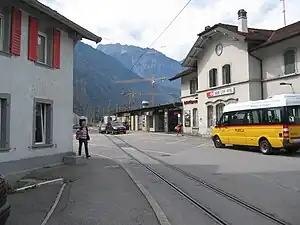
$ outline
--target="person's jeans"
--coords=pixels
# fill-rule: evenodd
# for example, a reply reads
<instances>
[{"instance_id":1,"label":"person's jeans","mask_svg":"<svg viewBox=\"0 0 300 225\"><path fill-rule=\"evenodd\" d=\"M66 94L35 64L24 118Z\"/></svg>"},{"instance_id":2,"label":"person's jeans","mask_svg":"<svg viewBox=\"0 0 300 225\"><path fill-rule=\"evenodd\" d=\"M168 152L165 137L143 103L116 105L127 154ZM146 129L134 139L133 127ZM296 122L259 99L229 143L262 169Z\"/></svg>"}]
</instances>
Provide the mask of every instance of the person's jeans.
<instances>
[{"instance_id":1,"label":"person's jeans","mask_svg":"<svg viewBox=\"0 0 300 225\"><path fill-rule=\"evenodd\" d=\"M84 144L85 152L85 154L87 158L89 157L88 146L88 141L85 139L79 139L79 144L78 155L81 156L82 149L82 145Z\"/></svg>"}]
</instances>

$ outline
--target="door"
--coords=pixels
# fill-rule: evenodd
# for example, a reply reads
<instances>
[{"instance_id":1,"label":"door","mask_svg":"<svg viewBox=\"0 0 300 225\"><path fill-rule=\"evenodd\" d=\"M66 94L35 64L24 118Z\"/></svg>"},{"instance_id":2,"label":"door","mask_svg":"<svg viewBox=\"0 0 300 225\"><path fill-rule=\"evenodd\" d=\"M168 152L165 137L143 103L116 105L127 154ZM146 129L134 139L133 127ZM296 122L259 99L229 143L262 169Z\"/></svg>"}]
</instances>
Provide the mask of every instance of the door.
<instances>
[{"instance_id":1,"label":"door","mask_svg":"<svg viewBox=\"0 0 300 225\"><path fill-rule=\"evenodd\" d=\"M245 130L247 125L246 122L246 112L244 111L239 111L232 114L232 118L230 124L230 126L228 132L229 138L228 136L229 142L230 144L235 145L246 145L246 137Z\"/></svg>"},{"instance_id":2,"label":"door","mask_svg":"<svg viewBox=\"0 0 300 225\"><path fill-rule=\"evenodd\" d=\"M218 124L216 129L218 129L219 136L223 144L228 144L229 142L229 127L228 129L230 114L228 113L224 113L221 117L219 121L217 122Z\"/></svg>"}]
</instances>

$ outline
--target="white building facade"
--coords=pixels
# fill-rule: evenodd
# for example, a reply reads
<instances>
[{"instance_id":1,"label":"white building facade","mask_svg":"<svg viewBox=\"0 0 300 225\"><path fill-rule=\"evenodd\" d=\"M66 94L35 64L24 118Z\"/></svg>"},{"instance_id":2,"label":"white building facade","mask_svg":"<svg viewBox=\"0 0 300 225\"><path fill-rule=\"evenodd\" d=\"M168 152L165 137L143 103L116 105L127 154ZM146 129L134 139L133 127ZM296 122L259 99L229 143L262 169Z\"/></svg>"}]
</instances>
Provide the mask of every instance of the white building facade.
<instances>
[{"instance_id":1,"label":"white building facade","mask_svg":"<svg viewBox=\"0 0 300 225\"><path fill-rule=\"evenodd\" d=\"M184 113L198 117L195 126L187 127L184 121L184 131L187 133L197 133L204 136L208 136L216 122L220 117L225 105L231 103L264 99L276 94L300 92L300 86L296 84L300 82L300 42L300 22L285 27L278 30L267 30L248 28L247 23L247 14L245 10L238 11L238 26L223 24L217 24L212 27L206 27L188 54L183 63L184 66L189 67L185 72L177 75L170 80L181 78L182 82L182 100L184 109ZM198 82L196 94L190 92L193 79L197 79ZM184 104L185 100L197 99L197 103L193 106ZM194 113L197 107L198 112Z\"/></svg>"},{"instance_id":2,"label":"white building facade","mask_svg":"<svg viewBox=\"0 0 300 225\"><path fill-rule=\"evenodd\" d=\"M0 173L7 174L61 162L64 155L72 152L73 144L72 138L73 110L73 58L74 46L79 39L86 38L98 42L102 39L79 26L37 1L26 1L1 1L0 6L0 82L0 129L1 133L0 140Z\"/></svg>"}]
</instances>

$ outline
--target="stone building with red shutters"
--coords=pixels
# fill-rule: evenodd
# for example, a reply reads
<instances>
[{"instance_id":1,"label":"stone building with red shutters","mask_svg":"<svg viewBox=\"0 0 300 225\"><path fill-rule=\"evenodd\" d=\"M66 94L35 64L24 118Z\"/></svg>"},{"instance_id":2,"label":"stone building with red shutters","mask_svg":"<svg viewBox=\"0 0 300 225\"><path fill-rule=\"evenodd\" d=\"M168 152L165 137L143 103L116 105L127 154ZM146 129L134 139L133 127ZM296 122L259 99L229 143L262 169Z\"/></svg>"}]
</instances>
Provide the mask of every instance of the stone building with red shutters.
<instances>
[{"instance_id":1,"label":"stone building with red shutters","mask_svg":"<svg viewBox=\"0 0 300 225\"><path fill-rule=\"evenodd\" d=\"M65 154L72 151L73 95L73 56L75 43L83 38L97 42L101 42L101 38L81 27L55 11L36 0L1 0L0 5L0 122L0 172L5 174L39 167L60 162Z\"/></svg>"}]
</instances>

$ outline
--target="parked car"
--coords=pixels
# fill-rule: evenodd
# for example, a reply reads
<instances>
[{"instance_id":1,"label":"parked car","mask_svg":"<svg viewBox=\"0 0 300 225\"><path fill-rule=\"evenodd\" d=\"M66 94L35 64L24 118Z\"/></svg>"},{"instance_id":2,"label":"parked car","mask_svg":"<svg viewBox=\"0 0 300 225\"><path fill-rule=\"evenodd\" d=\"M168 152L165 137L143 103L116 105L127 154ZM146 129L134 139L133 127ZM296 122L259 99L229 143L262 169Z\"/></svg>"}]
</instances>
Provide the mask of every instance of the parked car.
<instances>
[{"instance_id":1,"label":"parked car","mask_svg":"<svg viewBox=\"0 0 300 225\"><path fill-rule=\"evenodd\" d=\"M99 129L99 133L105 133L106 131L106 126L107 124L106 123L102 123L101 125L100 123Z\"/></svg>"},{"instance_id":2,"label":"parked car","mask_svg":"<svg viewBox=\"0 0 300 225\"><path fill-rule=\"evenodd\" d=\"M10 215L11 207L7 200L7 195L8 193L7 188L6 181L4 177L0 175L0 224L3 225L5 224Z\"/></svg>"},{"instance_id":3,"label":"parked car","mask_svg":"<svg viewBox=\"0 0 300 225\"><path fill-rule=\"evenodd\" d=\"M121 123L116 121L112 121L112 122L107 123L106 127L106 131L107 135L109 133L113 134L124 133L125 135L126 131L126 127Z\"/></svg>"}]
</instances>

